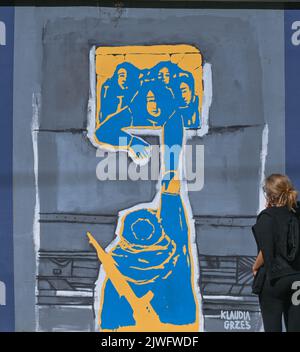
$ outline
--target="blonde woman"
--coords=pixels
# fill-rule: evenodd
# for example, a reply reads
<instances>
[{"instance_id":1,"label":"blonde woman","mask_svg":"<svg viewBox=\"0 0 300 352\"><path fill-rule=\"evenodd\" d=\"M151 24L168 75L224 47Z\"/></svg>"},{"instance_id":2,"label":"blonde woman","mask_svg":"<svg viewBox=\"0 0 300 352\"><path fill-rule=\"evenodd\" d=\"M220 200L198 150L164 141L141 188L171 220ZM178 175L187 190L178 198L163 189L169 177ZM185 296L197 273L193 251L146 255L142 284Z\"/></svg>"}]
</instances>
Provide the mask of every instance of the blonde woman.
<instances>
[{"instance_id":1,"label":"blonde woman","mask_svg":"<svg viewBox=\"0 0 300 352\"><path fill-rule=\"evenodd\" d=\"M272 174L266 178L263 189L266 197L266 208L258 215L256 224L252 228L253 233L258 247L258 255L253 266L254 281L253 286L253 292L259 294L259 300L264 326L266 332L282 332L282 316L284 319L287 331L300 331L300 294L296 291L300 289L300 239L299 225L300 209L298 205L297 198L298 193L287 176L279 174Z\"/></svg>"}]
</instances>

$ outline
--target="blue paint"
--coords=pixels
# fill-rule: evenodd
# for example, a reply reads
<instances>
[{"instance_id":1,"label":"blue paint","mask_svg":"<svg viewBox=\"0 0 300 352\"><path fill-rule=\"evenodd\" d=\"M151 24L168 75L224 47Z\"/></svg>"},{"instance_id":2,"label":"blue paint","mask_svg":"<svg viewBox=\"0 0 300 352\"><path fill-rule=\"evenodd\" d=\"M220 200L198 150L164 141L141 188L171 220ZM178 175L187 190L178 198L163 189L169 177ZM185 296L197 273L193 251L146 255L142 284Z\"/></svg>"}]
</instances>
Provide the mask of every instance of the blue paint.
<instances>
[{"instance_id":1,"label":"blue paint","mask_svg":"<svg viewBox=\"0 0 300 352\"><path fill-rule=\"evenodd\" d=\"M191 73L183 70L177 65L167 61L163 61L153 67L154 68L140 70L132 64L127 62L122 63L117 66L112 77L105 82L101 89L101 108L98 121L102 122L112 115L114 119L119 119L119 110L127 108L128 106L132 120L131 127L151 126L154 127L162 126L172 115L175 110L181 115L184 121L184 127L189 129L191 128L195 129L200 128L199 105L199 97L195 94L194 79ZM187 97L187 91L190 91L190 98ZM147 94L152 91L152 98ZM194 121L191 122L194 114Z\"/></svg>"},{"instance_id":2,"label":"blue paint","mask_svg":"<svg viewBox=\"0 0 300 352\"><path fill-rule=\"evenodd\" d=\"M112 77L105 82L101 89L101 107L99 117L100 124L95 133L97 143L118 149L127 150L133 160L141 160L149 157L150 145L143 139L133 134L127 129L131 128L161 130L163 143L165 147L164 152L165 172L162 183L167 186L169 182L174 176L174 172L178 169L180 153L183 145L183 129L196 129L201 128L199 106L199 97L195 94L194 79L191 73L183 70L176 64L162 61L150 69L140 70L132 64L126 62L118 65Z\"/></svg>"},{"instance_id":3,"label":"blue paint","mask_svg":"<svg viewBox=\"0 0 300 352\"><path fill-rule=\"evenodd\" d=\"M6 290L6 305L0 305L0 331L14 331L15 327L14 308L14 270L13 265L14 261L13 244L13 220L12 187L12 175L13 125L13 65L14 35L14 7L0 7L0 21L5 24L6 31L6 45L0 45L0 140L0 204L1 208L0 213L0 280L4 283Z\"/></svg>"},{"instance_id":4,"label":"blue paint","mask_svg":"<svg viewBox=\"0 0 300 352\"><path fill-rule=\"evenodd\" d=\"M154 294L150 304L158 315L162 323L178 325L193 324L196 320L196 304L192 286L191 260L188 250L189 246L188 225L181 196L177 194L161 193L160 211L153 209L141 209L130 212L126 215L119 243L110 251L118 269L126 277L134 281L129 283L136 296L140 298L144 296L150 291ZM101 329L116 329L125 326L135 326L132 308L125 298L119 295L109 278L104 289L104 298L101 316Z\"/></svg>"},{"instance_id":5,"label":"blue paint","mask_svg":"<svg viewBox=\"0 0 300 352\"><path fill-rule=\"evenodd\" d=\"M284 14L285 34L285 115L286 119L285 126L285 135L286 143L285 141L286 159L286 173L291 179L297 189L300 189L300 110L300 44L295 46L292 42L292 36L296 29L292 29L292 24L296 21L300 21L300 10L286 10Z\"/></svg>"}]
</instances>

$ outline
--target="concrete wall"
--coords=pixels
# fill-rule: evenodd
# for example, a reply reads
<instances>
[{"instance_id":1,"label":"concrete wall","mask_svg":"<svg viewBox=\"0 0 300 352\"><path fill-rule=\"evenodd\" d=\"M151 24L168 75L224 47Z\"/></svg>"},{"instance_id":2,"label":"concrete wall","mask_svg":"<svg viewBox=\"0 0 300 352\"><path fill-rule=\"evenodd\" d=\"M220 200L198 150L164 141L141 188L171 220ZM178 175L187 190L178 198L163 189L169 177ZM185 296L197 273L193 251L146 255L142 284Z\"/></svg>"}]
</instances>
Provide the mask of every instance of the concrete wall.
<instances>
[{"instance_id":1,"label":"concrete wall","mask_svg":"<svg viewBox=\"0 0 300 352\"><path fill-rule=\"evenodd\" d=\"M205 62L211 63L213 95L209 116L209 133L202 137L195 137L188 143L205 145L205 180L203 190L189 193L190 203L196 220L198 255L234 258L247 258L255 255L256 250L250 227L254 221L259 205L259 186L261 165L262 133L266 123L269 129L268 150L265 174L284 171L284 115L283 14L279 11L249 10L120 9L79 7L75 8L17 8L15 25L14 138L14 227L16 303L16 327L17 331L32 330L92 330L94 315L90 299L83 302L57 302L35 295L36 274L43 277L42 265L37 269L33 238L34 218L37 188L39 192L40 207L39 212L41 261L47 267L59 259L73 261L80 260L80 250L89 253L90 249L84 235L87 228L93 230L102 246L106 246L114 236L117 212L138 203L151 201L156 192L155 181L99 181L96 177L96 166L99 161L95 149L86 136L89 86L89 50L94 45L106 45L192 44L200 49ZM35 135L38 155L34 164L32 137L32 116L38 117ZM221 321L207 319L206 328L210 330L223 330ZM248 291L247 297L257 313L257 304ZM259 329L259 316L255 314L252 329ZM203 284L203 294L208 296L214 292L215 287L206 292ZM207 300L207 312L212 312L211 302ZM90 276L86 274L78 276L82 282ZM39 182L35 184L34 165Z\"/></svg>"}]
</instances>

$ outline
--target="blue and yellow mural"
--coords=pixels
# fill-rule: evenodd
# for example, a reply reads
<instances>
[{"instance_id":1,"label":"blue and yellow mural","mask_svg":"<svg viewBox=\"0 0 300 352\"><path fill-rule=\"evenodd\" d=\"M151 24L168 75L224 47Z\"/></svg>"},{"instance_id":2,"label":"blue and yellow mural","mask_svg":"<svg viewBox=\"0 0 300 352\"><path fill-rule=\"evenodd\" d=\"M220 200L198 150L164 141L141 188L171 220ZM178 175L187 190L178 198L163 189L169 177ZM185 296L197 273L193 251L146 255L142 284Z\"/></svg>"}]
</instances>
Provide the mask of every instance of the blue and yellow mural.
<instances>
[{"instance_id":1,"label":"blue and yellow mural","mask_svg":"<svg viewBox=\"0 0 300 352\"><path fill-rule=\"evenodd\" d=\"M160 208L156 209L143 208L130 211L121 219L121 231L117 242L108 253L104 252L91 235L87 233L90 241L96 248L106 276L102 284L99 317L99 326L102 331L199 331L199 325L198 304L194 289L193 270L190 243L190 231L186 212L180 192L179 181L173 180L169 189L161 193Z\"/></svg>"},{"instance_id":2,"label":"blue and yellow mural","mask_svg":"<svg viewBox=\"0 0 300 352\"><path fill-rule=\"evenodd\" d=\"M198 331L200 327L200 299L196 290L197 274L195 270L197 260L196 251L192 244L194 232L191 213L187 212L188 198L182 186L182 164L186 129L199 129L201 125L201 80L202 74L201 55L196 48L185 45L172 46L100 48L96 51L97 91L98 95L95 140L99 147L117 151L126 151L137 164L150 159L151 147L140 135L150 135L158 132L160 137L162 179L156 199L151 204L139 204L131 209L124 210L119 217L116 240L104 251L89 232L88 238L97 251L99 259L102 263L97 288L99 292L98 326L101 331ZM108 68L112 73L110 77L105 77L106 68L103 62L109 63ZM109 55L114 60L113 65Z\"/></svg>"},{"instance_id":3,"label":"blue and yellow mural","mask_svg":"<svg viewBox=\"0 0 300 352\"><path fill-rule=\"evenodd\" d=\"M257 253L251 230L263 199L260 183L264 175L275 172L287 173L300 188L296 144L299 127L299 78L300 12L295 10L217 9L194 8L182 3L178 8L88 7L71 8L17 7L12 11L0 6L0 55L2 119L0 194L2 208L0 257L0 330L33 331L176 330L227 331L261 331L262 325L257 297L251 293L252 267ZM167 144L176 151L168 159ZM189 298L180 302L182 288ZM186 311L179 318L181 303ZM113 168L115 178L106 177ZM89 240L97 247L101 261ZM125 159L127 167L119 167Z\"/></svg>"}]
</instances>

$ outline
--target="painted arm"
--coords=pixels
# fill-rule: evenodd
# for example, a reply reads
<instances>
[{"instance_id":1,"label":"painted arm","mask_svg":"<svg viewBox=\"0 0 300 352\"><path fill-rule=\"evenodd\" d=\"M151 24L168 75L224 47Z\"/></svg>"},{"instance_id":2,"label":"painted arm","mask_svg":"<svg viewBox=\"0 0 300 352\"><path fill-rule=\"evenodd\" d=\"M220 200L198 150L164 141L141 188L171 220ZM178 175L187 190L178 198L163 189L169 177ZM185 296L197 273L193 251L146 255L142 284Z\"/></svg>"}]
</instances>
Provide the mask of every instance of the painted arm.
<instances>
[{"instance_id":1,"label":"painted arm","mask_svg":"<svg viewBox=\"0 0 300 352\"><path fill-rule=\"evenodd\" d=\"M181 243L183 245L187 243L188 235L188 226L186 217L186 213L180 193L180 184L179 180L174 179L170 182L168 190L162 190L161 194L160 207L158 210L158 216L160 217L162 226L166 234L176 241L177 245Z\"/></svg>"},{"instance_id":2,"label":"painted arm","mask_svg":"<svg viewBox=\"0 0 300 352\"><path fill-rule=\"evenodd\" d=\"M176 110L173 115L166 122L163 127L162 141L163 155L163 162L162 169L163 175L162 186L167 188L171 180L177 175L178 175L180 159L183 143L183 130L184 128L182 116Z\"/></svg>"},{"instance_id":3,"label":"painted arm","mask_svg":"<svg viewBox=\"0 0 300 352\"><path fill-rule=\"evenodd\" d=\"M115 114L108 117L102 122L98 128L95 133L96 141L100 146L105 147L113 148L117 150L123 150L128 151L129 155L134 159L140 160L144 158L148 158L150 154L150 148L149 144L142 139L138 137L132 135L126 130L132 126L132 118L130 110L129 111L128 107Z\"/></svg>"}]
</instances>

